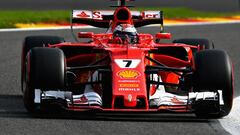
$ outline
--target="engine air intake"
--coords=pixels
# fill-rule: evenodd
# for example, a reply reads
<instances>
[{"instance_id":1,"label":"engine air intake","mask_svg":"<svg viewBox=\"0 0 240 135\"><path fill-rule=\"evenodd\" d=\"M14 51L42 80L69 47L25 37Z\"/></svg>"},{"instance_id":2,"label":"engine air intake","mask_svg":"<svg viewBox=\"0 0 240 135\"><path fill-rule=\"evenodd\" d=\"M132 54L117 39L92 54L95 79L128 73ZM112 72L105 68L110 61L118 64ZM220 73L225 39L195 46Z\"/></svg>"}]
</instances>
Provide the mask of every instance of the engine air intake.
<instances>
[{"instance_id":1,"label":"engine air intake","mask_svg":"<svg viewBox=\"0 0 240 135\"><path fill-rule=\"evenodd\" d=\"M125 21L130 20L131 15L129 11L127 9L123 8L121 9L119 9L116 15L117 19L120 21Z\"/></svg>"}]
</instances>

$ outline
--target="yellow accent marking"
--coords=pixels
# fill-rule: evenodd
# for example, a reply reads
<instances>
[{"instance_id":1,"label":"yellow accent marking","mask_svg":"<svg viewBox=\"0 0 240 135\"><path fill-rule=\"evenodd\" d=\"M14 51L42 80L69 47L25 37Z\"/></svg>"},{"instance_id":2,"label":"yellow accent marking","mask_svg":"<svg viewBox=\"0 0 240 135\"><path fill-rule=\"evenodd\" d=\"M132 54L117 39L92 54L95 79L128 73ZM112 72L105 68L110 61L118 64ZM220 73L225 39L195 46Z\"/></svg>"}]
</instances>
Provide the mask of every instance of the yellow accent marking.
<instances>
[{"instance_id":1,"label":"yellow accent marking","mask_svg":"<svg viewBox=\"0 0 240 135\"><path fill-rule=\"evenodd\" d=\"M120 87L124 87L135 88L139 87L139 84L120 84Z\"/></svg>"},{"instance_id":2,"label":"yellow accent marking","mask_svg":"<svg viewBox=\"0 0 240 135\"><path fill-rule=\"evenodd\" d=\"M139 73L137 71L129 70L123 70L125 71L121 71L117 74L122 78L129 79L135 78L139 76Z\"/></svg>"}]
</instances>

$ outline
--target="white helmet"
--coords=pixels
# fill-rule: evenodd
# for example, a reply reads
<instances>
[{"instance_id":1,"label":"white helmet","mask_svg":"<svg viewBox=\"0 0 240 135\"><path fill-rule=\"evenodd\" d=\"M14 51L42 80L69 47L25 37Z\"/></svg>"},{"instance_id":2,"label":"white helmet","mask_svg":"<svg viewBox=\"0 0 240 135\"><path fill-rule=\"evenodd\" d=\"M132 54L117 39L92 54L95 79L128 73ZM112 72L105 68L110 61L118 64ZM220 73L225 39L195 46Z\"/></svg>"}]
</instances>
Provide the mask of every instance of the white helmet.
<instances>
[{"instance_id":1,"label":"white helmet","mask_svg":"<svg viewBox=\"0 0 240 135\"><path fill-rule=\"evenodd\" d=\"M136 28L132 25L128 24L121 24L117 26L113 32L113 36L115 37L119 37L124 41L128 39L130 40L129 43L134 44L138 43L138 36Z\"/></svg>"}]
</instances>

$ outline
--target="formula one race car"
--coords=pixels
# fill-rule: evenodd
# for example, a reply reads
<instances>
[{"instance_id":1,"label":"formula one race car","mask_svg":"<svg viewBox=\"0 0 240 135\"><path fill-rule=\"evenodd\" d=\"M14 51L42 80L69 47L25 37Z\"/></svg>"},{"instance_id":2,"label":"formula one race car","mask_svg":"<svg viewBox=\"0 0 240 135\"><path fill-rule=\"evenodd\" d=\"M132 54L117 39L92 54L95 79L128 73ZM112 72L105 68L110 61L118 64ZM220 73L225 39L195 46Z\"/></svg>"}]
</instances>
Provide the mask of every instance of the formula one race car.
<instances>
[{"instance_id":1,"label":"formula one race car","mask_svg":"<svg viewBox=\"0 0 240 135\"><path fill-rule=\"evenodd\" d=\"M107 28L107 33L96 34L92 32L79 32L76 39L81 38L87 38L90 40L74 42L65 42L64 38L53 36L30 36L25 38L22 50L22 87L24 103L26 108L31 114L54 106L58 106L67 111L134 112L190 112L195 113L198 117L211 118L220 118L228 115L232 107L233 95L233 70L231 60L225 51L214 49L213 43L206 39L182 39L174 40L173 43L161 43L161 39L171 39L171 33L164 33L163 26L163 11L130 11L126 4L126 0L119 0L118 5L115 11L99 11L73 10L71 24L85 24L96 27ZM135 28L152 24L160 24L160 31L155 35L144 33L138 33Z\"/></svg>"}]
</instances>

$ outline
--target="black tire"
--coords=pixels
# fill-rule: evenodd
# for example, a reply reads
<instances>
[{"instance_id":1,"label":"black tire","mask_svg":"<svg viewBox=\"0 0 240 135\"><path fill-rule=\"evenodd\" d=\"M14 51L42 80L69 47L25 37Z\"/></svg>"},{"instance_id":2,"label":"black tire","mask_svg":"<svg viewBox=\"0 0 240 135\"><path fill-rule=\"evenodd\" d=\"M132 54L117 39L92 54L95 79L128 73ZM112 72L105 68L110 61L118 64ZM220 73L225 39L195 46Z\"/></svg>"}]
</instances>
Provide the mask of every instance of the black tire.
<instances>
[{"instance_id":1,"label":"black tire","mask_svg":"<svg viewBox=\"0 0 240 135\"><path fill-rule=\"evenodd\" d=\"M196 115L199 117L216 118L220 118L225 116L229 114L231 110L232 106L233 98L233 73L232 64L230 58L227 53L221 50L206 50L196 53L195 60L196 71L194 77L195 77L194 86L196 91L207 90L212 91L210 92L215 92L218 90L222 90L223 99L224 105L217 106L219 107L218 112L214 113L205 111L201 111L201 110L196 111Z\"/></svg>"},{"instance_id":2,"label":"black tire","mask_svg":"<svg viewBox=\"0 0 240 135\"><path fill-rule=\"evenodd\" d=\"M26 63L25 68L26 66L26 72L23 77L23 94L24 104L28 112L34 112L38 111L39 107L34 103L35 93L35 89L47 90L52 89L52 90L56 89L60 89L64 88L65 82L65 66L66 68L64 54L62 50L55 48L41 48L38 47L31 49L27 56Z\"/></svg>"},{"instance_id":3,"label":"black tire","mask_svg":"<svg viewBox=\"0 0 240 135\"><path fill-rule=\"evenodd\" d=\"M172 42L175 43L181 43L189 45L196 46L200 45L201 48L208 49L213 49L214 47L214 46L213 42L207 39L197 39L199 38L194 39L188 38L190 39L186 38L184 39L177 39ZM195 53L198 51L195 49L193 49L193 52Z\"/></svg>"},{"instance_id":4,"label":"black tire","mask_svg":"<svg viewBox=\"0 0 240 135\"><path fill-rule=\"evenodd\" d=\"M102 87L103 85L103 90L104 90L102 95L103 107L106 108L111 108L112 106L112 79L111 75L107 74L103 74L103 75L102 79L103 78L102 82L103 80L103 83Z\"/></svg>"},{"instance_id":5,"label":"black tire","mask_svg":"<svg viewBox=\"0 0 240 135\"><path fill-rule=\"evenodd\" d=\"M26 57L27 54L32 48L37 47L43 47L48 45L49 44L58 44L64 42L65 42L64 38L55 36L29 36L25 38L23 44L22 48L21 69L21 85L23 82L22 83L23 79L23 75L25 71L24 72L25 66L24 68L25 62L24 64ZM21 86L22 90L23 92L23 86Z\"/></svg>"}]
</instances>

